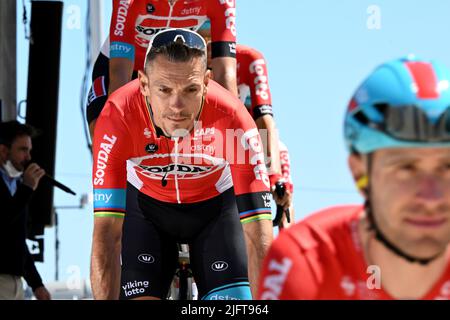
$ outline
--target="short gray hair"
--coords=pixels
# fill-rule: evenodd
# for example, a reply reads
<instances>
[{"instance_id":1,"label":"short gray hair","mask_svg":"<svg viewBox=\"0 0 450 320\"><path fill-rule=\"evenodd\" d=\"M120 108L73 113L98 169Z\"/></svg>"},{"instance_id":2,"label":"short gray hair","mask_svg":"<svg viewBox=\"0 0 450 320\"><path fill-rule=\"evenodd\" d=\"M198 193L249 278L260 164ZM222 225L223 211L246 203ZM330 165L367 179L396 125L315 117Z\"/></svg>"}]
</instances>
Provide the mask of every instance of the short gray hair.
<instances>
[{"instance_id":1,"label":"short gray hair","mask_svg":"<svg viewBox=\"0 0 450 320\"><path fill-rule=\"evenodd\" d=\"M169 61L174 62L187 62L191 61L195 58L201 58L204 64L206 72L207 66L207 55L205 50L201 50L196 48L191 48L187 46L181 41L176 41L170 43L167 45L159 47L152 47L147 54L146 58L145 71L149 66L158 56L162 56L166 57Z\"/></svg>"}]
</instances>

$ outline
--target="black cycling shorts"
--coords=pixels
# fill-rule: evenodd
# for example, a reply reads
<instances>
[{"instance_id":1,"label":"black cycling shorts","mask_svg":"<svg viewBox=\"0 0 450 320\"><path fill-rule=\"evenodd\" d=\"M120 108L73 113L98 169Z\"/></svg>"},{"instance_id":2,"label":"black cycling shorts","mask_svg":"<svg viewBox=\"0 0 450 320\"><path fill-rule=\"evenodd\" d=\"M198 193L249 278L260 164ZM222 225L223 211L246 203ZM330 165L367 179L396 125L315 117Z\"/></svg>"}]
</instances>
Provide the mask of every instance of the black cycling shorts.
<instances>
[{"instance_id":1,"label":"black cycling shorts","mask_svg":"<svg viewBox=\"0 0 450 320\"><path fill-rule=\"evenodd\" d=\"M246 249L242 226L239 219L233 187L213 199L191 204L176 204L162 202L149 197L128 184L126 213L123 226L121 263L122 262L120 299L129 299L145 296L150 296L166 299L178 262L178 243L189 243L191 269L199 292L199 299L217 300L234 299L251 299L248 277Z\"/></svg>"},{"instance_id":2,"label":"black cycling shorts","mask_svg":"<svg viewBox=\"0 0 450 320\"><path fill-rule=\"evenodd\" d=\"M94 65L92 75L92 84L90 90L88 94L86 110L86 114L87 122L90 123L98 118L106 102L108 97L109 81L109 58L100 52ZM134 71L133 74L132 79L137 79L137 71Z\"/></svg>"}]
</instances>

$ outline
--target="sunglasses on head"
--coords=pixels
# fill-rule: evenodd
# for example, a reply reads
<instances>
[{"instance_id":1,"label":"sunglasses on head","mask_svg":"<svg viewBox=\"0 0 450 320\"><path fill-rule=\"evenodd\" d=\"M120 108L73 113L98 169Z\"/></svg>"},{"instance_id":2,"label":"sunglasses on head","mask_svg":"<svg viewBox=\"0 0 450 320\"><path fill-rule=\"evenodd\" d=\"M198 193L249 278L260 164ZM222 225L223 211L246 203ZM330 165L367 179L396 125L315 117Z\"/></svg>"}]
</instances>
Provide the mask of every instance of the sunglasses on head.
<instances>
[{"instance_id":1,"label":"sunglasses on head","mask_svg":"<svg viewBox=\"0 0 450 320\"><path fill-rule=\"evenodd\" d=\"M192 31L184 29L169 29L161 32L156 35L153 39L151 46L155 48L166 46L173 42L179 42L185 45L190 48L195 48L201 50L206 50L206 44L203 38L198 34Z\"/></svg>"},{"instance_id":2,"label":"sunglasses on head","mask_svg":"<svg viewBox=\"0 0 450 320\"><path fill-rule=\"evenodd\" d=\"M205 40L200 35L195 32L185 29L168 29L158 33L153 39L149 46L147 50L146 56L146 60L149 53L152 48L159 48L167 46L173 43L181 43L191 49L198 49L206 52L207 46Z\"/></svg>"}]
</instances>

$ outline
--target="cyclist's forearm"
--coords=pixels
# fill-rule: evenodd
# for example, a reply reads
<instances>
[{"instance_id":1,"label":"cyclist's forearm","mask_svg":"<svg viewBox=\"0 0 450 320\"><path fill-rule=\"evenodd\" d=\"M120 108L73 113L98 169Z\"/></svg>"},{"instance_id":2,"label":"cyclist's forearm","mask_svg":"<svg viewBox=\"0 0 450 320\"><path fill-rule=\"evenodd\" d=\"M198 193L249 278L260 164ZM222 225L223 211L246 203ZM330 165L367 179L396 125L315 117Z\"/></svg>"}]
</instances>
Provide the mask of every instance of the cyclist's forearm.
<instances>
[{"instance_id":1,"label":"cyclist's forearm","mask_svg":"<svg viewBox=\"0 0 450 320\"><path fill-rule=\"evenodd\" d=\"M273 229L271 220L260 220L256 221L250 222L243 225L247 250L249 280L253 297L256 297L261 267L265 256L273 239Z\"/></svg>"},{"instance_id":2,"label":"cyclist's forearm","mask_svg":"<svg viewBox=\"0 0 450 320\"><path fill-rule=\"evenodd\" d=\"M119 298L120 280L120 273L119 252L109 253L94 253L93 251L91 262L91 282L94 299L99 300L115 300ZM97 252L101 250L99 247Z\"/></svg>"},{"instance_id":3,"label":"cyclist's forearm","mask_svg":"<svg viewBox=\"0 0 450 320\"><path fill-rule=\"evenodd\" d=\"M219 57L212 59L211 63L212 69L214 76L214 80L237 97L238 97L237 85L236 70L236 59L229 57Z\"/></svg>"},{"instance_id":4,"label":"cyclist's forearm","mask_svg":"<svg viewBox=\"0 0 450 320\"><path fill-rule=\"evenodd\" d=\"M108 95L109 95L119 88L127 83L132 79L133 71L133 61L123 58L110 58L109 74L110 82L109 80Z\"/></svg>"},{"instance_id":5,"label":"cyclist's forearm","mask_svg":"<svg viewBox=\"0 0 450 320\"><path fill-rule=\"evenodd\" d=\"M111 78L108 90L108 95L112 94L115 91L119 88L124 85L131 80L131 77L127 77L129 76L126 74L120 73L118 74L117 74L112 77Z\"/></svg>"},{"instance_id":6,"label":"cyclist's forearm","mask_svg":"<svg viewBox=\"0 0 450 320\"><path fill-rule=\"evenodd\" d=\"M268 163L268 170L269 174L281 174L280 156L279 145L279 139L277 129L273 117L270 115L265 115L256 119L255 122L259 130L262 141L264 146L265 154L267 156L266 163Z\"/></svg>"},{"instance_id":7,"label":"cyclist's forearm","mask_svg":"<svg viewBox=\"0 0 450 320\"><path fill-rule=\"evenodd\" d=\"M119 298L120 286L120 242L115 242L105 236L94 236L91 261L91 285L94 298L100 300L114 300Z\"/></svg>"}]
</instances>

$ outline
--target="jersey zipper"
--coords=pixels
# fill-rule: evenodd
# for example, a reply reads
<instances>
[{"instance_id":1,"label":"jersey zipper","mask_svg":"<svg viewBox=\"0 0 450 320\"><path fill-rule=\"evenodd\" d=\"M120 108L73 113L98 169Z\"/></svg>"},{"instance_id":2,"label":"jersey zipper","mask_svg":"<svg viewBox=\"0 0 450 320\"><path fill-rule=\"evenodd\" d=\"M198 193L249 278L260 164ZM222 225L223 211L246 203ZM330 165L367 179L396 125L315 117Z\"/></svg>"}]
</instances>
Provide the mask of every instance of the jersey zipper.
<instances>
[{"instance_id":1,"label":"jersey zipper","mask_svg":"<svg viewBox=\"0 0 450 320\"><path fill-rule=\"evenodd\" d=\"M175 141L175 168L174 172L175 178L175 184L177 199L178 204L180 204L181 203L179 186L178 183L177 168L178 170L178 143L179 137L176 137L172 139Z\"/></svg>"}]
</instances>

